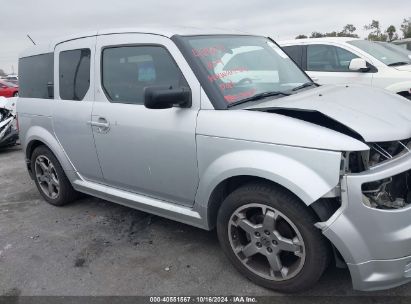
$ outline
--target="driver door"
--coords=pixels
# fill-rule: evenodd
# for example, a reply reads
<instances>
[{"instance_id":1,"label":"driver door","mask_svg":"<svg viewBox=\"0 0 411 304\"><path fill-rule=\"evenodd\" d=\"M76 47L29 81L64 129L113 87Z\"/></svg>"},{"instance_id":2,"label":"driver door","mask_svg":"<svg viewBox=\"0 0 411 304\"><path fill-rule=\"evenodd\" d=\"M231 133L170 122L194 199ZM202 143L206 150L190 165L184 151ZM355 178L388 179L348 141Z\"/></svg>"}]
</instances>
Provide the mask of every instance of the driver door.
<instances>
[{"instance_id":1,"label":"driver door","mask_svg":"<svg viewBox=\"0 0 411 304\"><path fill-rule=\"evenodd\" d=\"M99 36L97 40L96 55L96 101L93 107L92 122L95 143L105 183L109 186L178 204L192 206L198 183L198 175L196 151L196 120L200 105L200 85L180 52L171 40L160 36L145 34L116 34ZM144 88L149 86L190 87L192 94L192 108L175 107L168 109L147 109L144 105Z\"/></svg>"}]
</instances>

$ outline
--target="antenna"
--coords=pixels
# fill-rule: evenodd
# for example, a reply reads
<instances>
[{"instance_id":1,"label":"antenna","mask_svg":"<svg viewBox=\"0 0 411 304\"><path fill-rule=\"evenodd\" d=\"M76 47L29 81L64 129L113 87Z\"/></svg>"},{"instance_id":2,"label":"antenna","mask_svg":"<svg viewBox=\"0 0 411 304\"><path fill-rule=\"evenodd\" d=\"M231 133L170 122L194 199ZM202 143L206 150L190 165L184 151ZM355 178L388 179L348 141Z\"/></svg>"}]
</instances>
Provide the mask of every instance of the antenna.
<instances>
[{"instance_id":1,"label":"antenna","mask_svg":"<svg viewBox=\"0 0 411 304\"><path fill-rule=\"evenodd\" d=\"M29 34L27 34L27 36L34 45L36 45L36 44L32 38L31 38Z\"/></svg>"}]
</instances>

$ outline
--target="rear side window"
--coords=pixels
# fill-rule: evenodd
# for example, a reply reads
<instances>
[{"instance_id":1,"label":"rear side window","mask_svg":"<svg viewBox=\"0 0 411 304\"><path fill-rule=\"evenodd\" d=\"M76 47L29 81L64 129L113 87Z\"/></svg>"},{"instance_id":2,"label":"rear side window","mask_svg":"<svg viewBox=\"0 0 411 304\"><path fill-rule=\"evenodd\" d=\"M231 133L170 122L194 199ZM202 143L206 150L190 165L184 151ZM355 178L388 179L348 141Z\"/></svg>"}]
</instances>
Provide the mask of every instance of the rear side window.
<instances>
[{"instance_id":1,"label":"rear side window","mask_svg":"<svg viewBox=\"0 0 411 304\"><path fill-rule=\"evenodd\" d=\"M19 97L31 98L52 99L53 97L49 92L48 87L52 85L53 81L54 61L54 53L46 53L48 54L35 55L35 56L20 58L19 61Z\"/></svg>"},{"instance_id":2,"label":"rear side window","mask_svg":"<svg viewBox=\"0 0 411 304\"><path fill-rule=\"evenodd\" d=\"M102 84L105 92L108 98L111 102L121 103L144 104L144 88L151 86L159 86L176 88L183 87L188 87L187 82L173 59L166 49L160 46L125 46L119 47L107 48L103 50L102 59Z\"/></svg>"},{"instance_id":3,"label":"rear side window","mask_svg":"<svg viewBox=\"0 0 411 304\"><path fill-rule=\"evenodd\" d=\"M62 51L59 56L59 88L60 98L64 100L83 100L90 87L90 58L91 54L90 49L77 49L79 50Z\"/></svg>"},{"instance_id":4,"label":"rear side window","mask_svg":"<svg viewBox=\"0 0 411 304\"><path fill-rule=\"evenodd\" d=\"M303 68L303 46L285 46L287 47L283 47L283 49L297 64L300 68Z\"/></svg>"}]
</instances>

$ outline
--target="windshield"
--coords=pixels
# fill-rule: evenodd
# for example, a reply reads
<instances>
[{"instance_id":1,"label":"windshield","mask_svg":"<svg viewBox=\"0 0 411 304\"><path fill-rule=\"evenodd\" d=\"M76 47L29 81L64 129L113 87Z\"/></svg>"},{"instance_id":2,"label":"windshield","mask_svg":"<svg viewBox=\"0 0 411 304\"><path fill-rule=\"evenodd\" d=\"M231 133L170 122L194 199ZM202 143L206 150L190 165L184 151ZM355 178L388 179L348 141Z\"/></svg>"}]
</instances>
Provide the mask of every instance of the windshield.
<instances>
[{"instance_id":1,"label":"windshield","mask_svg":"<svg viewBox=\"0 0 411 304\"><path fill-rule=\"evenodd\" d=\"M355 46L374 57L385 64L389 66L400 65L411 64L411 53L395 45L384 42L373 42L365 40L355 40L351 41L348 41L348 43Z\"/></svg>"},{"instance_id":2,"label":"windshield","mask_svg":"<svg viewBox=\"0 0 411 304\"><path fill-rule=\"evenodd\" d=\"M190 57L188 61L196 66L192 68L199 73L199 78L207 94L218 101L216 108L227 108L232 104L247 100L258 94L263 94L262 98L275 95L279 97L288 95L295 88L299 87L303 88L302 84L312 82L279 47L268 38L253 36L245 36L225 35L223 36L195 36L181 37L186 55Z\"/></svg>"}]
</instances>

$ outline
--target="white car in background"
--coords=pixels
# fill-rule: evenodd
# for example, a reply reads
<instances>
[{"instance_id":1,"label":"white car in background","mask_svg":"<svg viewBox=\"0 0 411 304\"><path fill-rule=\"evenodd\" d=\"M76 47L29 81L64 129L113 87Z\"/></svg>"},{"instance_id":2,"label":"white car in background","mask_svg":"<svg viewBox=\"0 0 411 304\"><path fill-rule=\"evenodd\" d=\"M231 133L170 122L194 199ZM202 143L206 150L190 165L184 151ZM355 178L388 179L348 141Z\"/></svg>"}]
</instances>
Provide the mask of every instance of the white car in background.
<instances>
[{"instance_id":1,"label":"white car in background","mask_svg":"<svg viewBox=\"0 0 411 304\"><path fill-rule=\"evenodd\" d=\"M411 51L411 38L408 38L404 39L398 40L391 42L394 44L399 46L400 47Z\"/></svg>"},{"instance_id":2,"label":"white car in background","mask_svg":"<svg viewBox=\"0 0 411 304\"><path fill-rule=\"evenodd\" d=\"M374 42L352 38L338 37L340 38L328 38L302 39L279 42L285 52L316 82L323 84L357 84L383 88L411 99L411 52L395 45L383 42Z\"/></svg>"}]
</instances>

